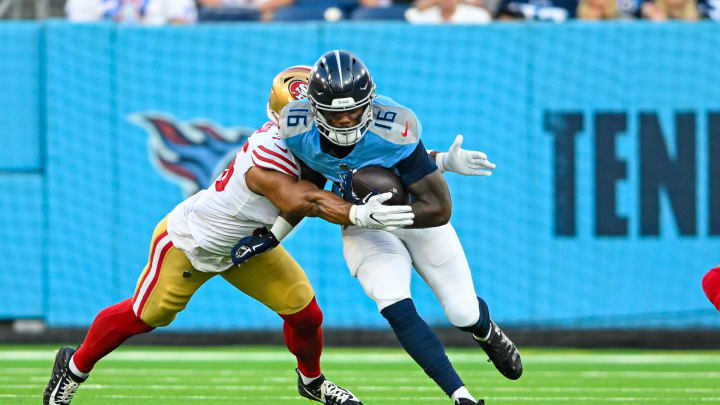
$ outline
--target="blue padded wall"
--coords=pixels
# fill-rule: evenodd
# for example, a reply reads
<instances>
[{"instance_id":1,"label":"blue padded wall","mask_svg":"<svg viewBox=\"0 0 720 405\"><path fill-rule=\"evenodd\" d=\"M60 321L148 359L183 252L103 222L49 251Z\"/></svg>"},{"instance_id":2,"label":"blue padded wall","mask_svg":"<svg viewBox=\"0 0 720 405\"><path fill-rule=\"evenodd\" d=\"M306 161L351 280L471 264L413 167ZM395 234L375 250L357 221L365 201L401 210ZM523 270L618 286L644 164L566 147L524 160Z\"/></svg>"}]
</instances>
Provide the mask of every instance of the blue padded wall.
<instances>
[{"instance_id":1,"label":"blue padded wall","mask_svg":"<svg viewBox=\"0 0 720 405\"><path fill-rule=\"evenodd\" d=\"M0 175L0 189L3 193L0 197L0 255L2 259L2 266L0 270L0 295L2 302L0 309L0 318L40 318L44 315L47 292L43 276L45 248L44 244L45 218L43 202L42 177L38 174L17 173Z\"/></svg>"},{"instance_id":2,"label":"blue padded wall","mask_svg":"<svg viewBox=\"0 0 720 405\"><path fill-rule=\"evenodd\" d=\"M40 135L41 117L41 54L42 50L41 39L41 31L37 24L12 22L0 25L0 87L0 139L2 143L0 150L0 170L22 170L26 171L39 170L41 166L41 139Z\"/></svg>"},{"instance_id":3,"label":"blue padded wall","mask_svg":"<svg viewBox=\"0 0 720 405\"><path fill-rule=\"evenodd\" d=\"M242 24L183 27L119 27L111 25L73 25L57 22L30 26L27 36L45 44L41 53L14 48L9 56L29 63L31 54L41 59L42 80L34 85L43 109L27 111L46 125L33 139L46 141L47 153L41 164L47 203L39 216L11 235L0 234L0 242L30 234L32 225L47 217L47 233L37 236L54 258L33 268L47 280L45 318L53 325L87 325L99 309L130 296L147 257L152 228L191 190L160 169L151 149L159 142L146 118L159 116L200 148L218 146L198 129L207 124L222 135L224 147L213 151L219 161L204 168L208 181L241 137L266 122L265 107L272 77L286 66L313 63L326 49L348 48L366 62L380 92L413 109L422 121L425 146L445 151L459 132L465 135L464 147L484 151L498 167L489 179L446 174L454 202L452 218L472 268L476 290L488 301L495 320L524 325L574 327L720 327L720 320L703 295L699 281L706 270L720 262L719 204L712 183L720 180L718 151L720 135L720 54L714 49L720 26L708 24L603 24L452 26L412 26L401 23L281 24ZM385 322L344 265L339 227L310 218L283 243L308 273L329 327L385 327ZM279 317L215 278L202 288L171 329L223 329L279 327ZM432 324L448 325L444 314L430 290L415 276L412 290L421 314ZM64 281L70 278L80 282L70 289ZM561 131L574 126L571 139ZM0 205L19 203L2 197ZM0 71L14 65L0 63ZM23 294L38 294L29 287Z\"/></svg>"},{"instance_id":4,"label":"blue padded wall","mask_svg":"<svg viewBox=\"0 0 720 405\"><path fill-rule=\"evenodd\" d=\"M53 252L53 259L48 261L49 311L46 315L48 323L62 325L80 323L79 318L91 320L99 308L113 302L115 298L117 271L116 257L123 252L116 252L117 212L117 153L114 135L117 121L113 79L115 70L113 60L115 29L112 25L73 25L57 22L48 24L45 31L45 40L47 48L46 73L47 156L46 171L49 231L47 237L49 250Z\"/></svg>"}]
</instances>

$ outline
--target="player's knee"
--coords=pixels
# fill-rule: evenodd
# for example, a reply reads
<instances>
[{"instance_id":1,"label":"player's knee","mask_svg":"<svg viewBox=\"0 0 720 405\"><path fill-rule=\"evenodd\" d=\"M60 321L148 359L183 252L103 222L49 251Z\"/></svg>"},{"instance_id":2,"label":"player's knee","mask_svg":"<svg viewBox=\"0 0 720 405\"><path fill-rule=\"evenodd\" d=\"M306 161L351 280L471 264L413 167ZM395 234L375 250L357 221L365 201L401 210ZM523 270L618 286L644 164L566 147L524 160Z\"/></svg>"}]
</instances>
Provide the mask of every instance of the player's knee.
<instances>
[{"instance_id":1,"label":"player's knee","mask_svg":"<svg viewBox=\"0 0 720 405\"><path fill-rule=\"evenodd\" d=\"M414 322L419 318L413 301L411 298L407 298L387 306L381 310L382 317L385 317L388 322L393 329L401 328L408 323Z\"/></svg>"},{"instance_id":2,"label":"player's knee","mask_svg":"<svg viewBox=\"0 0 720 405\"><path fill-rule=\"evenodd\" d=\"M442 304L447 317L451 324L457 327L463 327L474 324L478 321L480 315L477 298L475 296L469 297L459 297L450 297L443 301Z\"/></svg>"},{"instance_id":3,"label":"player's knee","mask_svg":"<svg viewBox=\"0 0 720 405\"><path fill-rule=\"evenodd\" d=\"M149 326L154 328L167 326L177 317L177 312L157 311L151 311L143 314L139 319L143 322Z\"/></svg>"},{"instance_id":4,"label":"player's knee","mask_svg":"<svg viewBox=\"0 0 720 405\"><path fill-rule=\"evenodd\" d=\"M305 282L301 282L293 285L286 289L282 303L278 305L278 312L287 313L296 313L306 308L313 299L314 293L311 286Z\"/></svg>"},{"instance_id":5,"label":"player's knee","mask_svg":"<svg viewBox=\"0 0 720 405\"><path fill-rule=\"evenodd\" d=\"M309 303L303 308L299 312L287 315L280 315L293 329L318 329L322 324L323 318L323 314L314 297L313 297Z\"/></svg>"},{"instance_id":6,"label":"player's knee","mask_svg":"<svg viewBox=\"0 0 720 405\"><path fill-rule=\"evenodd\" d=\"M373 283L368 295L375 301L379 311L384 311L382 310L403 300L411 298L411 295L408 286L400 280L389 279L382 282Z\"/></svg>"},{"instance_id":7,"label":"player's knee","mask_svg":"<svg viewBox=\"0 0 720 405\"><path fill-rule=\"evenodd\" d=\"M375 293L372 297L374 301L375 301L379 311L382 312L386 308L406 299L411 300L411 296L408 292L404 291L400 288L397 288L392 291L385 291L385 294L381 294Z\"/></svg>"},{"instance_id":8,"label":"player's knee","mask_svg":"<svg viewBox=\"0 0 720 405\"><path fill-rule=\"evenodd\" d=\"M185 309L190 297L191 296L169 293L164 296L157 305L151 308L146 308L143 312L140 318L142 321L153 327L163 327L169 325L176 317L178 313Z\"/></svg>"}]
</instances>

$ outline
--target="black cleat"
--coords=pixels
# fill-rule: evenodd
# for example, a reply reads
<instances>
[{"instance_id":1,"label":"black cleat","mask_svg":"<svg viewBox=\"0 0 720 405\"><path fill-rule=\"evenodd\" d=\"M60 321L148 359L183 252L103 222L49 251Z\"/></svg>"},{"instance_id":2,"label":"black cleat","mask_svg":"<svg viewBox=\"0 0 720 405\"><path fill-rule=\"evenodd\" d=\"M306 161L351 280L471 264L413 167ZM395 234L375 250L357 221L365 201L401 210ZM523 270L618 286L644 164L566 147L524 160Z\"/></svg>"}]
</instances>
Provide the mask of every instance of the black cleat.
<instances>
[{"instance_id":1,"label":"black cleat","mask_svg":"<svg viewBox=\"0 0 720 405\"><path fill-rule=\"evenodd\" d=\"M306 386L303 382L298 369L295 370L298 375L298 393L305 398L330 405L362 405L362 402L349 391L341 387L326 379L322 374Z\"/></svg>"},{"instance_id":2,"label":"black cleat","mask_svg":"<svg viewBox=\"0 0 720 405\"><path fill-rule=\"evenodd\" d=\"M465 398L460 398L455 403L455 405L484 405L485 403L483 399L479 399L477 403L473 400Z\"/></svg>"},{"instance_id":3,"label":"black cleat","mask_svg":"<svg viewBox=\"0 0 720 405\"><path fill-rule=\"evenodd\" d=\"M485 341L481 341L478 337L473 334L474 339L486 353L491 361L502 375L511 380L517 380L522 374L523 369L520 355L516 347L513 343L491 319L491 329L489 338Z\"/></svg>"},{"instance_id":4,"label":"black cleat","mask_svg":"<svg viewBox=\"0 0 720 405\"><path fill-rule=\"evenodd\" d=\"M43 396L43 405L68 405L74 396L80 383L86 381L70 373L68 366L70 359L76 350L68 346L63 346L57 352L50 380L45 389Z\"/></svg>"}]
</instances>

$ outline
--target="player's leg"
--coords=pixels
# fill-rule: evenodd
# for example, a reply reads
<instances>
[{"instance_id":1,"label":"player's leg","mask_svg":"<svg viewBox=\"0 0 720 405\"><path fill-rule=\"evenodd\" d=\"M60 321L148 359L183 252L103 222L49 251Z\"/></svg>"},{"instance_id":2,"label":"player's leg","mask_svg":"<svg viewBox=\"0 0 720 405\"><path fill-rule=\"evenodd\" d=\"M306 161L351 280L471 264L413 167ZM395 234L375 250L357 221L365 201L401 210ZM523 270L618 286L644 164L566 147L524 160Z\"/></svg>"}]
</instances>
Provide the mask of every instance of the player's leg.
<instances>
[{"instance_id":1,"label":"player's leg","mask_svg":"<svg viewBox=\"0 0 720 405\"><path fill-rule=\"evenodd\" d=\"M90 327L83 343L77 350L70 347L62 347L57 353L51 379L44 393L44 405L69 404L79 384L84 381L97 362L132 336L151 331L156 327L168 325L186 305L192 295L213 274L201 273L194 270L183 252L173 247L166 231L166 220L162 220L156 228L152 238L149 260L139 279L134 296L102 310L96 317Z\"/></svg>"},{"instance_id":2,"label":"player's leg","mask_svg":"<svg viewBox=\"0 0 720 405\"><path fill-rule=\"evenodd\" d=\"M297 357L298 392L305 397L317 401L341 405L361 405L360 401L349 391L327 380L321 372L320 359L323 344L321 327L323 316L314 296L314 292L304 271L281 245L263 254L255 257L239 267L234 267L222 273L223 277L237 288L270 308L284 319L283 331L287 349Z\"/></svg>"},{"instance_id":3,"label":"player's leg","mask_svg":"<svg viewBox=\"0 0 720 405\"><path fill-rule=\"evenodd\" d=\"M470 269L464 251L455 231L450 223L439 227L422 229L408 229L402 231L402 238L412 257L414 266L436 295L451 323L460 329L471 333L475 341L483 348L499 371L509 379L518 379L522 373L522 362L515 346L491 319L486 301L476 295Z\"/></svg>"},{"instance_id":4,"label":"player's leg","mask_svg":"<svg viewBox=\"0 0 720 405\"><path fill-rule=\"evenodd\" d=\"M355 227L350 227L343 231L343 245L345 258L352 275L358 279L367 295L375 301L381 314L386 318L403 347L411 356L448 396L452 397L458 390L464 390L464 384L454 369L445 352L443 345L432 330L417 313L410 292L411 259L403 243L392 233Z\"/></svg>"},{"instance_id":5,"label":"player's leg","mask_svg":"<svg viewBox=\"0 0 720 405\"><path fill-rule=\"evenodd\" d=\"M707 272L703 278L702 282L702 286L705 293L708 298L715 307L720 311L720 266L714 268Z\"/></svg>"}]
</instances>

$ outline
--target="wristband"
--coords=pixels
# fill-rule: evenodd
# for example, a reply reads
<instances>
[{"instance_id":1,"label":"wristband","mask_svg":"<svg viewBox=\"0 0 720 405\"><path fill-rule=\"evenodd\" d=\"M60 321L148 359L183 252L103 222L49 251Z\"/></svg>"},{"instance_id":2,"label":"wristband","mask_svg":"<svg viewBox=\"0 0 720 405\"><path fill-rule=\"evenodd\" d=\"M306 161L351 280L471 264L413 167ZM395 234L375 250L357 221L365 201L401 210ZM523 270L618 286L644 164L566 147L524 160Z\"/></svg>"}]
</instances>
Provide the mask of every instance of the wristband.
<instances>
[{"instance_id":1,"label":"wristband","mask_svg":"<svg viewBox=\"0 0 720 405\"><path fill-rule=\"evenodd\" d=\"M444 160L446 153L442 152L438 152L435 158L435 162L441 172L443 172L447 171L446 166L445 168Z\"/></svg>"},{"instance_id":2,"label":"wristband","mask_svg":"<svg viewBox=\"0 0 720 405\"><path fill-rule=\"evenodd\" d=\"M350 209L348 216L350 223L355 225L356 223L356 215L357 205L353 204Z\"/></svg>"},{"instance_id":3,"label":"wristband","mask_svg":"<svg viewBox=\"0 0 720 405\"><path fill-rule=\"evenodd\" d=\"M288 223L283 217L279 216L278 217L269 231L274 235L278 242L282 240L285 236L293 230L293 226Z\"/></svg>"}]
</instances>

